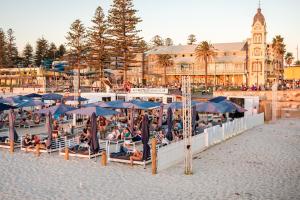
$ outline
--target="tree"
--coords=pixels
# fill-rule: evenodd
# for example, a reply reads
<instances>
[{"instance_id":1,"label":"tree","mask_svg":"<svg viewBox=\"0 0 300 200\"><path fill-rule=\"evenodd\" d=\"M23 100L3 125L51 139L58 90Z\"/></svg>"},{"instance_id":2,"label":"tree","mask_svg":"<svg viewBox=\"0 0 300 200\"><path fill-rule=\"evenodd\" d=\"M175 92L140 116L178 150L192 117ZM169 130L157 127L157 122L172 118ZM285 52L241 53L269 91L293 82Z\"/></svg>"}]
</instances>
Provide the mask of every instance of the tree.
<instances>
[{"instance_id":1,"label":"tree","mask_svg":"<svg viewBox=\"0 0 300 200\"><path fill-rule=\"evenodd\" d=\"M198 61L204 61L205 67L205 90L207 90L207 79L208 63L215 55L216 54L214 49L213 45L206 41L203 41L196 47L195 52L196 57Z\"/></svg>"},{"instance_id":2,"label":"tree","mask_svg":"<svg viewBox=\"0 0 300 200\"><path fill-rule=\"evenodd\" d=\"M134 63L134 54L138 52L138 46L141 39L138 35L139 29L138 31L136 27L139 22L141 22L140 18L135 15L137 11L133 7L133 0L114 0L112 5L109 11L108 19L109 27L109 34L111 38L111 42L112 50L116 57L121 57L123 62L124 72L124 81L127 82L127 71L130 64Z\"/></svg>"},{"instance_id":3,"label":"tree","mask_svg":"<svg viewBox=\"0 0 300 200\"><path fill-rule=\"evenodd\" d=\"M165 86L168 82L167 79L166 70L167 72L167 67L171 66L173 63L174 62L170 59L173 58L168 54L160 54L156 55L158 56L158 66L159 64L162 68L163 66L164 72L164 84Z\"/></svg>"},{"instance_id":4,"label":"tree","mask_svg":"<svg viewBox=\"0 0 300 200\"><path fill-rule=\"evenodd\" d=\"M64 45L62 43L59 47L58 51L58 55L56 55L60 58L64 56L66 52L66 49Z\"/></svg>"},{"instance_id":5,"label":"tree","mask_svg":"<svg viewBox=\"0 0 300 200\"><path fill-rule=\"evenodd\" d=\"M194 34L190 34L188 37L188 43L186 44L190 45L193 45L197 40L195 35Z\"/></svg>"},{"instance_id":6,"label":"tree","mask_svg":"<svg viewBox=\"0 0 300 200\"><path fill-rule=\"evenodd\" d=\"M166 38L165 41L165 46L173 46L173 40L170 38Z\"/></svg>"},{"instance_id":7,"label":"tree","mask_svg":"<svg viewBox=\"0 0 300 200\"><path fill-rule=\"evenodd\" d=\"M285 61L288 66L290 66L292 63L294 58L292 53L291 52L287 52L285 56Z\"/></svg>"},{"instance_id":8,"label":"tree","mask_svg":"<svg viewBox=\"0 0 300 200\"><path fill-rule=\"evenodd\" d=\"M161 36L157 35L156 35L152 38L151 42L151 46L154 47L163 46L164 44L164 42Z\"/></svg>"},{"instance_id":9,"label":"tree","mask_svg":"<svg viewBox=\"0 0 300 200\"><path fill-rule=\"evenodd\" d=\"M6 66L7 62L7 48L6 48L7 46L5 33L0 27L0 68Z\"/></svg>"},{"instance_id":10,"label":"tree","mask_svg":"<svg viewBox=\"0 0 300 200\"><path fill-rule=\"evenodd\" d=\"M51 44L50 42L50 46L47 53L47 57L51 59L51 60L55 60L57 57L58 53L56 45L52 42Z\"/></svg>"},{"instance_id":11,"label":"tree","mask_svg":"<svg viewBox=\"0 0 300 200\"><path fill-rule=\"evenodd\" d=\"M23 54L24 66L27 67L33 63L33 58L34 60L33 54L33 50L32 46L28 43L27 43L23 51Z\"/></svg>"},{"instance_id":12,"label":"tree","mask_svg":"<svg viewBox=\"0 0 300 200\"><path fill-rule=\"evenodd\" d=\"M48 41L42 37L43 38L39 38L36 43L35 61L36 66L41 66L42 62L47 58L48 48Z\"/></svg>"},{"instance_id":13,"label":"tree","mask_svg":"<svg viewBox=\"0 0 300 200\"><path fill-rule=\"evenodd\" d=\"M142 85L145 85L146 84L145 73L145 52L149 50L149 47L146 41L145 40L141 40L139 45L140 47L140 51L142 54L142 64L141 62L142 68Z\"/></svg>"},{"instance_id":14,"label":"tree","mask_svg":"<svg viewBox=\"0 0 300 200\"><path fill-rule=\"evenodd\" d=\"M102 84L104 72L104 63L108 56L108 53L106 49L107 45L107 21L105 20L105 16L103 12L103 9L99 6L96 10L94 16L92 20L92 26L89 31L88 44L90 48L89 57L89 62L92 67L97 71L100 76L100 91L102 88Z\"/></svg>"},{"instance_id":15,"label":"tree","mask_svg":"<svg viewBox=\"0 0 300 200\"><path fill-rule=\"evenodd\" d=\"M18 51L16 46L14 33L12 29L8 29L7 34L7 63L9 67L12 67L17 64L18 58Z\"/></svg>"},{"instance_id":16,"label":"tree","mask_svg":"<svg viewBox=\"0 0 300 200\"><path fill-rule=\"evenodd\" d=\"M75 62L77 66L78 86L78 94L80 91L80 66L82 62L85 59L86 41L87 36L85 27L79 19L76 19L71 25L70 30L67 34L66 38L68 42L67 44L70 48L70 53L73 60L70 61L72 62L76 61Z\"/></svg>"},{"instance_id":17,"label":"tree","mask_svg":"<svg viewBox=\"0 0 300 200\"><path fill-rule=\"evenodd\" d=\"M274 37L272 41L272 46L274 53L275 56L277 60L276 64L278 65L275 68L277 80L279 78L280 68L284 67L283 66L284 54L286 50L285 49L284 38L279 35L278 35Z\"/></svg>"}]
</instances>

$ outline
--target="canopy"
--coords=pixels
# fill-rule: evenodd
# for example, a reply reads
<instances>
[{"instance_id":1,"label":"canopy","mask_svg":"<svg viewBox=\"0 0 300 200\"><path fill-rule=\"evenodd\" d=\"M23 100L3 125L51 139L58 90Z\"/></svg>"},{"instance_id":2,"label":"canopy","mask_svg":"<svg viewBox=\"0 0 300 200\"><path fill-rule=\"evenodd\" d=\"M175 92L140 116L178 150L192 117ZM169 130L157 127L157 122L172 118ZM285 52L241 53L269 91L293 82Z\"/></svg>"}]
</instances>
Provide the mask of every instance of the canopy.
<instances>
[{"instance_id":1,"label":"canopy","mask_svg":"<svg viewBox=\"0 0 300 200\"><path fill-rule=\"evenodd\" d=\"M0 98L0 103L14 104L18 104L23 102L23 100L27 100L30 99L22 96L14 96L12 97L8 97L1 99Z\"/></svg>"},{"instance_id":2,"label":"canopy","mask_svg":"<svg viewBox=\"0 0 300 200\"><path fill-rule=\"evenodd\" d=\"M225 100L218 103L218 104L222 106L227 111L225 112L235 113L233 112L238 112L243 113L241 112L246 112L247 110L236 104L228 100Z\"/></svg>"},{"instance_id":3,"label":"canopy","mask_svg":"<svg viewBox=\"0 0 300 200\"><path fill-rule=\"evenodd\" d=\"M219 97L215 97L209 100L211 102L218 103L227 99L226 97L222 96L217 96Z\"/></svg>"},{"instance_id":4,"label":"canopy","mask_svg":"<svg viewBox=\"0 0 300 200\"><path fill-rule=\"evenodd\" d=\"M42 109L38 111L37 112L37 113L42 114L48 114L49 112L54 116L58 116L63 114L69 111L77 109L74 107L63 104L61 104L59 105L53 106L48 108Z\"/></svg>"},{"instance_id":5,"label":"canopy","mask_svg":"<svg viewBox=\"0 0 300 200\"><path fill-rule=\"evenodd\" d=\"M166 105L165 104L165 108L169 109L168 108L170 107L172 109L177 109L175 110L182 109L183 105L182 106L182 102L173 102L171 103L170 103ZM192 106L196 105L197 104L201 102L193 101L192 102Z\"/></svg>"},{"instance_id":6,"label":"canopy","mask_svg":"<svg viewBox=\"0 0 300 200\"><path fill-rule=\"evenodd\" d=\"M89 100L80 96L79 97L75 96L66 96L68 97L64 97L63 100L66 101L80 101L80 102L84 101L88 101Z\"/></svg>"},{"instance_id":7,"label":"canopy","mask_svg":"<svg viewBox=\"0 0 300 200\"><path fill-rule=\"evenodd\" d=\"M46 105L42 102L40 101L36 101L30 100L29 101L25 101L21 103L20 103L16 106L20 108L27 107L32 107Z\"/></svg>"},{"instance_id":8,"label":"canopy","mask_svg":"<svg viewBox=\"0 0 300 200\"><path fill-rule=\"evenodd\" d=\"M131 103L135 109L147 110L156 109L154 108L159 108L161 104L161 103L149 101L148 101L132 100L128 102Z\"/></svg>"},{"instance_id":9,"label":"canopy","mask_svg":"<svg viewBox=\"0 0 300 200\"><path fill-rule=\"evenodd\" d=\"M226 112L225 108L218 104L213 102L203 102L196 105L196 111L198 112L215 113L224 113Z\"/></svg>"},{"instance_id":10,"label":"canopy","mask_svg":"<svg viewBox=\"0 0 300 200\"><path fill-rule=\"evenodd\" d=\"M132 100L128 102L126 102L122 100L118 100L116 101L104 102L94 103L102 107L118 109L127 109L131 108L144 110L148 110L158 108L160 105L160 103L148 101Z\"/></svg>"},{"instance_id":11,"label":"canopy","mask_svg":"<svg viewBox=\"0 0 300 200\"><path fill-rule=\"evenodd\" d=\"M17 107L9 105L2 103L0 103L0 111L2 111L12 109L16 109Z\"/></svg>"},{"instance_id":12,"label":"canopy","mask_svg":"<svg viewBox=\"0 0 300 200\"><path fill-rule=\"evenodd\" d=\"M102 102L94 103L94 104L99 106L102 107L106 108L121 109L125 109L132 108L133 106L133 105L129 103L122 100L115 100L117 101Z\"/></svg>"},{"instance_id":13,"label":"canopy","mask_svg":"<svg viewBox=\"0 0 300 200\"><path fill-rule=\"evenodd\" d=\"M42 99L45 100L52 100L57 101L55 100L60 100L64 97L62 95L54 93L50 93L42 95Z\"/></svg>"},{"instance_id":14,"label":"canopy","mask_svg":"<svg viewBox=\"0 0 300 200\"><path fill-rule=\"evenodd\" d=\"M95 107L85 107L74 110L72 110L65 113L70 114L78 114L90 116L91 116L94 112L96 116L107 116L114 115L118 114L118 112L104 108L102 108L98 106L93 106Z\"/></svg>"},{"instance_id":15,"label":"canopy","mask_svg":"<svg viewBox=\"0 0 300 200\"><path fill-rule=\"evenodd\" d=\"M34 93L29 94L23 96L25 97L30 98L41 98L42 96L42 95Z\"/></svg>"}]
</instances>

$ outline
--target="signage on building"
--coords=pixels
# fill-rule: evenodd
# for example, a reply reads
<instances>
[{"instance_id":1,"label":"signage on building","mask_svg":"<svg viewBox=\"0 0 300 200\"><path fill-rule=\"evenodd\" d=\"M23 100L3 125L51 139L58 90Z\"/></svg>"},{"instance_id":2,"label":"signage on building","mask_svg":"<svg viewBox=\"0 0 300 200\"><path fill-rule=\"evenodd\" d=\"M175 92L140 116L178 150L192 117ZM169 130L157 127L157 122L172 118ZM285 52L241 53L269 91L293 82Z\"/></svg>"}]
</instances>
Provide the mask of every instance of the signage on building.
<instances>
[{"instance_id":1,"label":"signage on building","mask_svg":"<svg viewBox=\"0 0 300 200\"><path fill-rule=\"evenodd\" d=\"M168 94L168 89L166 88L131 88L130 93L148 94Z\"/></svg>"}]
</instances>

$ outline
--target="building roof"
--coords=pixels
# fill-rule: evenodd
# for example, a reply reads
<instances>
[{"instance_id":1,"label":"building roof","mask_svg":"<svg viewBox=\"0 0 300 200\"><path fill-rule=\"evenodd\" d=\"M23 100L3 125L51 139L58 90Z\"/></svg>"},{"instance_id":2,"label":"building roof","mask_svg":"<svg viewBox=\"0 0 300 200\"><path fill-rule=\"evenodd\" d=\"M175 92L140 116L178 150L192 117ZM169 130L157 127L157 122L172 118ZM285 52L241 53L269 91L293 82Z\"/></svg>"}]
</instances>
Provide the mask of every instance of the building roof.
<instances>
[{"instance_id":1,"label":"building roof","mask_svg":"<svg viewBox=\"0 0 300 200\"><path fill-rule=\"evenodd\" d=\"M197 46L198 45L177 45L175 46L162 46L156 47L145 53L147 54L189 54L193 54ZM217 51L239 51L243 50L244 47L246 42L235 42L231 43L218 43L212 44Z\"/></svg>"},{"instance_id":2,"label":"building roof","mask_svg":"<svg viewBox=\"0 0 300 200\"><path fill-rule=\"evenodd\" d=\"M254 17L253 21L253 25L258 21L263 25L265 25L265 18L263 14L261 12L261 8L258 8L257 11L256 15Z\"/></svg>"}]
</instances>

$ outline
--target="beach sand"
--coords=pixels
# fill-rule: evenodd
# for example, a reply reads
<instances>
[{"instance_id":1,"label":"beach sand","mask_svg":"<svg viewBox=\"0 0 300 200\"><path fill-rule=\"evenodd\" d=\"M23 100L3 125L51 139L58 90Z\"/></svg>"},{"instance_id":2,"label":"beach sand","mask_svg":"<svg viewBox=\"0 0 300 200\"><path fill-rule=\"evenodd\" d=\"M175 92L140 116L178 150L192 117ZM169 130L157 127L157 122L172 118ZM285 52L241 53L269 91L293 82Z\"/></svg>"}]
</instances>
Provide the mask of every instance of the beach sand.
<instances>
[{"instance_id":1,"label":"beach sand","mask_svg":"<svg viewBox=\"0 0 300 200\"><path fill-rule=\"evenodd\" d=\"M32 153L16 152L12 155L6 150L0 150L0 199L90 199L193 199L296 199L300 199L300 120L296 119L278 120L275 124L267 124L257 127L194 156L193 165L193 175L187 176L183 174L184 167L182 163L160 172L156 175L152 175L150 165L145 169L139 166L132 167L122 164L110 163L105 167L101 166L99 158L95 160L76 159L72 158L68 161L64 160L63 156L43 154L39 157L35 157Z\"/></svg>"}]
</instances>

